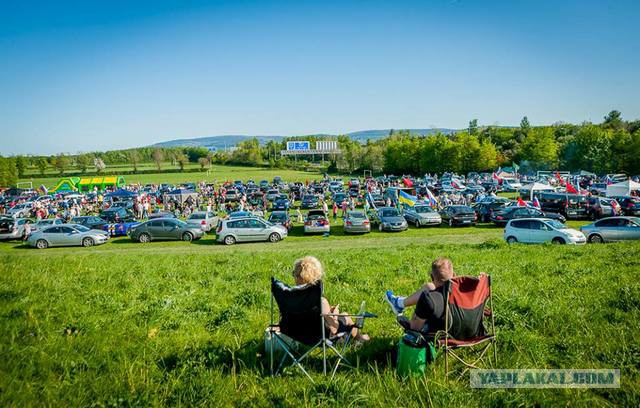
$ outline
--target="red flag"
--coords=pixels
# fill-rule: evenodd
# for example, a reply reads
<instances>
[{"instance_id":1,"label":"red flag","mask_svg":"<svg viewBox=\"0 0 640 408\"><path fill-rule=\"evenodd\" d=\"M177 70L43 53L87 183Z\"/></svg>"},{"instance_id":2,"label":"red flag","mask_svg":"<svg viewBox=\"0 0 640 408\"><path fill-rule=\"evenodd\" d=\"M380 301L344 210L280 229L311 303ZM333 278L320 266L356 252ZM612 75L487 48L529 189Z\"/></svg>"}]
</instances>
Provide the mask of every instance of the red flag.
<instances>
[{"instance_id":1,"label":"red flag","mask_svg":"<svg viewBox=\"0 0 640 408\"><path fill-rule=\"evenodd\" d=\"M495 180L499 183L503 182L502 181L502 179L494 172L493 171L492 178Z\"/></svg>"},{"instance_id":2,"label":"red flag","mask_svg":"<svg viewBox=\"0 0 640 408\"><path fill-rule=\"evenodd\" d=\"M566 191L569 193L573 194L577 194L579 193L578 191L571 183L567 182L566 185Z\"/></svg>"},{"instance_id":3,"label":"red flag","mask_svg":"<svg viewBox=\"0 0 640 408\"><path fill-rule=\"evenodd\" d=\"M523 198L518 197L517 200L517 205L520 207L526 207L527 205L525 201L523 200L521 199Z\"/></svg>"},{"instance_id":4,"label":"red flag","mask_svg":"<svg viewBox=\"0 0 640 408\"><path fill-rule=\"evenodd\" d=\"M560 172L556 172L555 175L556 179L559 181L560 185L564 186L565 185L565 181L564 180L559 173Z\"/></svg>"},{"instance_id":5,"label":"red flag","mask_svg":"<svg viewBox=\"0 0 640 408\"><path fill-rule=\"evenodd\" d=\"M404 183L406 187L411 187L413 186L413 182L409 179L407 178L403 178L403 183Z\"/></svg>"}]
</instances>

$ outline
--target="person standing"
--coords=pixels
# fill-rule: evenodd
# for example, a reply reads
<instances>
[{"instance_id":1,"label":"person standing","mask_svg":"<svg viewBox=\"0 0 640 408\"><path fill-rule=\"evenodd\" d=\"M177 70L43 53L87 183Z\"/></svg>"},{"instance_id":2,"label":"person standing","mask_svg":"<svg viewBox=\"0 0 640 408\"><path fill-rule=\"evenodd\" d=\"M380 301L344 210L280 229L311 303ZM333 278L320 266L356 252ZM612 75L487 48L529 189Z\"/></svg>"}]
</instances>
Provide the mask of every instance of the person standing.
<instances>
[{"instance_id":1,"label":"person standing","mask_svg":"<svg viewBox=\"0 0 640 408\"><path fill-rule=\"evenodd\" d=\"M332 207L333 217L334 222L336 222L337 218L338 211L338 207L336 203L334 202Z\"/></svg>"}]
</instances>

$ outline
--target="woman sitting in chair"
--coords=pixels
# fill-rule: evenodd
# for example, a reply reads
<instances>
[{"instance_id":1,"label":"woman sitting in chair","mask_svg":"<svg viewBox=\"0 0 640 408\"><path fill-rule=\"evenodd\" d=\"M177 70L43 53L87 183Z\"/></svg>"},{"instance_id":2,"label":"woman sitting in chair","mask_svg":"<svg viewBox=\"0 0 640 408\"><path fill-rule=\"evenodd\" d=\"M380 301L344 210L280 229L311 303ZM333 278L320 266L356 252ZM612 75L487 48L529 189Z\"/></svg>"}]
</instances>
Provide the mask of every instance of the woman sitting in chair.
<instances>
[{"instance_id":1,"label":"woman sitting in chair","mask_svg":"<svg viewBox=\"0 0 640 408\"><path fill-rule=\"evenodd\" d=\"M354 323L350 316L343 312L339 312L339 305L331 306L326 298L322 296L322 315L329 314L340 316L325 316L325 328L333 335L351 330L351 334L356 341L367 341L370 339L368 335L363 333L359 333L357 327L352 327ZM307 256L294 262L293 276L297 285L314 284L322 280L324 274L322 265L317 258L311 256Z\"/></svg>"}]
</instances>

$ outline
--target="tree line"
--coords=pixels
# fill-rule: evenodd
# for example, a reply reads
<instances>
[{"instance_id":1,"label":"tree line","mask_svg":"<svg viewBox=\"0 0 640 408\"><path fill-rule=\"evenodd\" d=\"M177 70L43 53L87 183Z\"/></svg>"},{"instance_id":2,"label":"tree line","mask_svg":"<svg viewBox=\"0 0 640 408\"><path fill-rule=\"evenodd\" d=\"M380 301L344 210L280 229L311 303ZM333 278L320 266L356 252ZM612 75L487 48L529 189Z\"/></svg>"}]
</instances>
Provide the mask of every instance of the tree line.
<instances>
[{"instance_id":1,"label":"tree line","mask_svg":"<svg viewBox=\"0 0 640 408\"><path fill-rule=\"evenodd\" d=\"M153 163L157 171L162 171L168 160L183 170L188 163L197 163L203 171L213 163L286 168L304 168L309 165L319 166L322 160L329 171L350 173L370 170L375 173L410 174L440 173L450 171L465 174L472 171L491 171L498 167L518 163L522 172L557 169L590 171L600 174L618 172L640 175L640 120L624 121L620 112L613 110L598 124L587 122L576 124L557 123L549 126L531 126L526 116L517 127L479 126L477 120L471 120L467 129L448 134L440 133L428 136L413 135L406 131L391 131L387 138L361 143L346 136L331 137L305 136L312 144L319 140L337 140L342 153L338 155L293 157L280 155L280 151L285 149L287 141L301 138L286 138L281 141L270 141L262 146L256 138L240 142L234 149L214 152L202 147L175 147L169 148L149 147L69 155L0 157L0 185L12 185L30 169L44 176L48 169L53 168L61 175L73 170L80 174L99 174L108 171L109 165L129 164L135 173L142 163Z\"/></svg>"}]
</instances>

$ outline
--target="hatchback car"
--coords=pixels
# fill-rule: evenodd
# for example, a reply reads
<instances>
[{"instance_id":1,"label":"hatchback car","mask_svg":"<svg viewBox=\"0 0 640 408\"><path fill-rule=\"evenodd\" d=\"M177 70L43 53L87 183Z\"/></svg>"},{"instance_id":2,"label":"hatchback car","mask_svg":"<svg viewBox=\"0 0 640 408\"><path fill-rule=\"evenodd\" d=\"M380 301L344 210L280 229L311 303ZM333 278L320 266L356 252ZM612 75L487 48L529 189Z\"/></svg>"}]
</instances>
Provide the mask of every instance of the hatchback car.
<instances>
[{"instance_id":1,"label":"hatchback car","mask_svg":"<svg viewBox=\"0 0 640 408\"><path fill-rule=\"evenodd\" d=\"M476 225L477 221L477 216L475 212L471 207L463 205L451 205L446 207L440 212L442 219L442 221L447 223L450 227L457 226L471 226Z\"/></svg>"},{"instance_id":2,"label":"hatchback car","mask_svg":"<svg viewBox=\"0 0 640 408\"><path fill-rule=\"evenodd\" d=\"M586 203L587 209L587 214L590 219L597 219L605 217L609 217L618 215L619 206L616 201L610 198L598 197L594 196L587 199Z\"/></svg>"},{"instance_id":3,"label":"hatchback car","mask_svg":"<svg viewBox=\"0 0 640 408\"><path fill-rule=\"evenodd\" d=\"M306 194L302 197L301 202L301 208L304 209L314 209L318 208L319 204L319 200L317 196L310 194Z\"/></svg>"},{"instance_id":4,"label":"hatchback car","mask_svg":"<svg viewBox=\"0 0 640 408\"><path fill-rule=\"evenodd\" d=\"M405 219L400 213L397 208L393 207L383 207L378 209L377 214L378 227L380 232L385 231L405 231L408 227L407 221Z\"/></svg>"},{"instance_id":5,"label":"hatchback car","mask_svg":"<svg viewBox=\"0 0 640 408\"><path fill-rule=\"evenodd\" d=\"M72 222L76 224L82 225L91 229L103 229L103 227L109 223L105 220L96 216L80 216L72 218Z\"/></svg>"},{"instance_id":6,"label":"hatchback car","mask_svg":"<svg viewBox=\"0 0 640 408\"><path fill-rule=\"evenodd\" d=\"M407 206L404 209L403 215L407 222L414 225L418 228L422 226L436 225L440 225L442 221L441 215L431 207L427 205L416 204L413 207Z\"/></svg>"},{"instance_id":7,"label":"hatchback car","mask_svg":"<svg viewBox=\"0 0 640 408\"><path fill-rule=\"evenodd\" d=\"M589 243L598 243L628 240L636 240L640 239L640 218L636 217L608 217L584 226L580 227L580 231L584 233Z\"/></svg>"},{"instance_id":8,"label":"hatchback car","mask_svg":"<svg viewBox=\"0 0 640 408\"><path fill-rule=\"evenodd\" d=\"M266 241L274 243L283 239L288 235L288 231L284 226L271 223L257 218L249 217L237 218L221 220L216 231L216 241L228 245L232 245L238 242L245 242Z\"/></svg>"},{"instance_id":9,"label":"hatchback car","mask_svg":"<svg viewBox=\"0 0 640 408\"><path fill-rule=\"evenodd\" d=\"M515 219L508 222L504 230L504 238L508 244L519 242L526 243L541 243L550 242L556 244L586 244L586 237L582 232L575 230L556 220L541 218L543 219L533 218L526 218L522 219Z\"/></svg>"},{"instance_id":10,"label":"hatchback car","mask_svg":"<svg viewBox=\"0 0 640 408\"><path fill-rule=\"evenodd\" d=\"M326 215L323 210L314 210L309 211L306 218L304 222L304 234L313 233L330 233L330 226L329 221Z\"/></svg>"},{"instance_id":11,"label":"hatchback car","mask_svg":"<svg viewBox=\"0 0 640 408\"><path fill-rule=\"evenodd\" d=\"M186 223L195 227L200 227L203 231L208 232L215 228L217 226L218 220L214 212L200 211L196 211L189 215L190 216L186 219Z\"/></svg>"},{"instance_id":12,"label":"hatchback car","mask_svg":"<svg viewBox=\"0 0 640 408\"><path fill-rule=\"evenodd\" d=\"M27 240L28 244L33 247L40 249L56 246L78 246L89 247L106 243L109 238L108 234L102 231L91 229L81 225L75 224L64 224L60 225L56 225L44 228L31 234Z\"/></svg>"},{"instance_id":13,"label":"hatchback car","mask_svg":"<svg viewBox=\"0 0 640 408\"><path fill-rule=\"evenodd\" d=\"M290 217L287 211L274 211L269 215L268 221L273 224L278 224L284 226L289 232L292 228L292 222Z\"/></svg>"},{"instance_id":14,"label":"hatchback car","mask_svg":"<svg viewBox=\"0 0 640 408\"><path fill-rule=\"evenodd\" d=\"M25 224L28 222L34 222L30 219L26 218L19 218L15 219L11 217L4 216L0 216L0 240L11 240L20 239L24 237L25 233Z\"/></svg>"},{"instance_id":15,"label":"hatchback car","mask_svg":"<svg viewBox=\"0 0 640 408\"><path fill-rule=\"evenodd\" d=\"M345 233L369 233L371 230L371 224L366 214L362 211L348 211L344 219L344 226L343 228Z\"/></svg>"},{"instance_id":16,"label":"hatchback car","mask_svg":"<svg viewBox=\"0 0 640 408\"><path fill-rule=\"evenodd\" d=\"M131 239L143 243L145 243L156 240L178 240L189 241L200 239L204 235L204 231L198 226L191 225L177 219L162 218L147 221L136 225L129 228L127 232Z\"/></svg>"},{"instance_id":17,"label":"hatchback car","mask_svg":"<svg viewBox=\"0 0 640 408\"><path fill-rule=\"evenodd\" d=\"M290 202L287 196L283 194L277 196L273 202L272 206L272 210L288 210L290 207Z\"/></svg>"}]
</instances>

